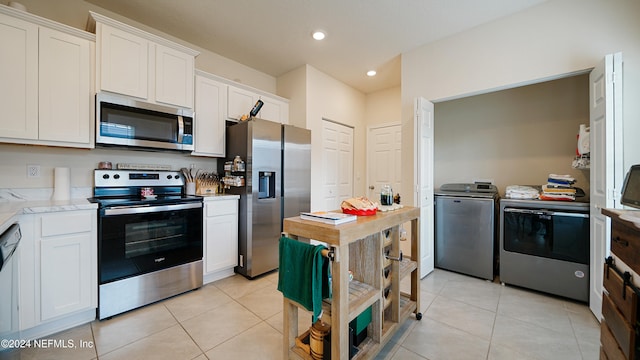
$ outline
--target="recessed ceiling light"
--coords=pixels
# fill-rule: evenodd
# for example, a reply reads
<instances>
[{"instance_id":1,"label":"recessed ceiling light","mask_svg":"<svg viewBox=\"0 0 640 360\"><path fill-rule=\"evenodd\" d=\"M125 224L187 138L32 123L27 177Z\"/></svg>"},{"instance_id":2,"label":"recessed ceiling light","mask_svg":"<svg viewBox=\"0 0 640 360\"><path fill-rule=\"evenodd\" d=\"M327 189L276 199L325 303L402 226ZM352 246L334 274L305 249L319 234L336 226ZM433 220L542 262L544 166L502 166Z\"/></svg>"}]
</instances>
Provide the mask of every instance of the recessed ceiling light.
<instances>
[{"instance_id":1,"label":"recessed ceiling light","mask_svg":"<svg viewBox=\"0 0 640 360\"><path fill-rule=\"evenodd\" d=\"M326 33L323 31L319 30L312 32L312 37L316 40L322 40L326 37Z\"/></svg>"},{"instance_id":2,"label":"recessed ceiling light","mask_svg":"<svg viewBox=\"0 0 640 360\"><path fill-rule=\"evenodd\" d=\"M374 70L370 70L366 72L367 76L372 77L376 75L378 73Z\"/></svg>"}]
</instances>

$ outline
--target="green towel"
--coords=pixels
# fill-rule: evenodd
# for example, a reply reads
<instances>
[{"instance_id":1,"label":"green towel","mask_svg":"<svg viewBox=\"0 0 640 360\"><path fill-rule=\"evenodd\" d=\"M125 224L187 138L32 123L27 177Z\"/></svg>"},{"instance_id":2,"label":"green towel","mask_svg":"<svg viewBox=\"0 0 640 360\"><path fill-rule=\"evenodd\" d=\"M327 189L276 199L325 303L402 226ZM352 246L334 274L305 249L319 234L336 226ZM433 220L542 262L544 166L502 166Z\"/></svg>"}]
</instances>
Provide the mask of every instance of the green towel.
<instances>
[{"instance_id":1,"label":"green towel","mask_svg":"<svg viewBox=\"0 0 640 360\"><path fill-rule=\"evenodd\" d=\"M285 237L281 237L279 244L279 279L277 289L282 292L285 297L297 302L313 313L312 321L315 323L322 312L322 299L329 296L328 275L328 259L322 256L321 251L327 248L321 245L314 246L307 243L295 240Z\"/></svg>"}]
</instances>

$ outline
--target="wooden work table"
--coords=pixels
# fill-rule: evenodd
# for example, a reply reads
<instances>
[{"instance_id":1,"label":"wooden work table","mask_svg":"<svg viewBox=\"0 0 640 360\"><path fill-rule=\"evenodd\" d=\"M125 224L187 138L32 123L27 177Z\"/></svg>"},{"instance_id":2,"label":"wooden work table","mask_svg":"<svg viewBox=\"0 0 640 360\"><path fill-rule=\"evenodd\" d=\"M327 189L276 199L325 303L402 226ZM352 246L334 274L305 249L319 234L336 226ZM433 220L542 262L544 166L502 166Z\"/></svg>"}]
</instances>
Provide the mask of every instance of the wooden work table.
<instances>
[{"instance_id":1,"label":"wooden work table","mask_svg":"<svg viewBox=\"0 0 640 360\"><path fill-rule=\"evenodd\" d=\"M397 210L386 212L380 212L372 216L359 216L356 221L334 226L315 221L303 220L298 216L284 219L284 231L289 237L303 241L312 239L326 243L335 258L331 261L332 285L332 298L323 300L324 312L330 314L331 336L331 359L349 359L349 322L371 306L372 310L371 322L367 327L367 337L358 347L358 352L353 359L366 359L373 358L389 340L411 313L416 313L416 319L420 320L422 315L419 311L419 269L420 249L418 229L419 209L414 207L404 207ZM284 343L283 348L284 358L312 359L310 355L296 345L296 338L299 334L298 327L298 304L284 297L283 308ZM401 256L399 241L401 225L410 222L411 259ZM409 275L412 283L410 293L400 293L400 280ZM354 278L350 281L349 274L350 269Z\"/></svg>"}]
</instances>

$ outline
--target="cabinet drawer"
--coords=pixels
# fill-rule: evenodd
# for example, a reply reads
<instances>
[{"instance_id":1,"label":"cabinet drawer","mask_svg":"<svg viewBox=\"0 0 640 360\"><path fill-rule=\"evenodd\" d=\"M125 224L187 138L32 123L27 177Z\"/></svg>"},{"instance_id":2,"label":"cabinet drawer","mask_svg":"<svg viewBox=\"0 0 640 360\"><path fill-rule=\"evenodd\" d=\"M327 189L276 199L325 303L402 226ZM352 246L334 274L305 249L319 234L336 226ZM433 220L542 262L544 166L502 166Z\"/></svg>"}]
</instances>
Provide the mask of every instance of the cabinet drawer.
<instances>
[{"instance_id":1,"label":"cabinet drawer","mask_svg":"<svg viewBox=\"0 0 640 360\"><path fill-rule=\"evenodd\" d=\"M43 237L77 233L86 232L91 232L93 224L97 220L97 215L93 212L61 212L59 213L43 215L41 219L41 236Z\"/></svg>"},{"instance_id":2,"label":"cabinet drawer","mask_svg":"<svg viewBox=\"0 0 640 360\"><path fill-rule=\"evenodd\" d=\"M605 264L604 269L603 284L609 295L610 299L622 314L622 315L627 322L635 325L637 313L637 295L630 286L625 286L623 280L613 269L609 269L609 265ZM625 296L623 298L623 287Z\"/></svg>"},{"instance_id":3,"label":"cabinet drawer","mask_svg":"<svg viewBox=\"0 0 640 360\"><path fill-rule=\"evenodd\" d=\"M618 220L612 220L611 241L611 252L617 256L622 261L630 267L635 273L640 273L640 256L636 255L640 253L640 230L634 226L630 226L623 222Z\"/></svg>"},{"instance_id":4,"label":"cabinet drawer","mask_svg":"<svg viewBox=\"0 0 640 360\"><path fill-rule=\"evenodd\" d=\"M213 201L206 204L206 215L207 217L223 215L234 214L238 212L238 200L221 200L219 201Z\"/></svg>"},{"instance_id":5,"label":"cabinet drawer","mask_svg":"<svg viewBox=\"0 0 640 360\"><path fill-rule=\"evenodd\" d=\"M628 359L631 356L635 347L635 334L634 330L626 320L621 312L616 307L608 295L604 294L602 306L602 313L607 322L608 327L620 347Z\"/></svg>"},{"instance_id":6,"label":"cabinet drawer","mask_svg":"<svg viewBox=\"0 0 640 360\"><path fill-rule=\"evenodd\" d=\"M605 320L603 319L601 323L601 344L607 359L614 360L619 360L626 359L624 354L618 345Z\"/></svg>"}]
</instances>

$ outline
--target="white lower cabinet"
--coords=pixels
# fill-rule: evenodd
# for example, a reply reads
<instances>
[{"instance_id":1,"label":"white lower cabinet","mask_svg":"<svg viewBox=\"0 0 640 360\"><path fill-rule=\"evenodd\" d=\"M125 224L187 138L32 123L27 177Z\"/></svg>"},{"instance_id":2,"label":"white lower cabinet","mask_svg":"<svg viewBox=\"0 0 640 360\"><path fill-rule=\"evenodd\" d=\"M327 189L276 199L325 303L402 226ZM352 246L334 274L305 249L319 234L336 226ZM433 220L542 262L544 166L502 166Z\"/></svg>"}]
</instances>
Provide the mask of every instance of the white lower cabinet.
<instances>
[{"instance_id":1,"label":"white lower cabinet","mask_svg":"<svg viewBox=\"0 0 640 360\"><path fill-rule=\"evenodd\" d=\"M233 269L237 265L238 253L238 196L223 197L205 198L203 239L204 239L203 259L204 265L204 283L215 281L234 274Z\"/></svg>"},{"instance_id":2,"label":"white lower cabinet","mask_svg":"<svg viewBox=\"0 0 640 360\"><path fill-rule=\"evenodd\" d=\"M22 215L20 219L23 236L19 249L20 269L20 320L22 332L36 336L46 335L50 329L56 330L94 319L97 305L97 218L95 210L71 210L67 211L37 214Z\"/></svg>"}]
</instances>

